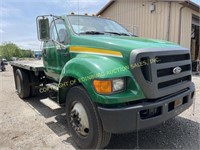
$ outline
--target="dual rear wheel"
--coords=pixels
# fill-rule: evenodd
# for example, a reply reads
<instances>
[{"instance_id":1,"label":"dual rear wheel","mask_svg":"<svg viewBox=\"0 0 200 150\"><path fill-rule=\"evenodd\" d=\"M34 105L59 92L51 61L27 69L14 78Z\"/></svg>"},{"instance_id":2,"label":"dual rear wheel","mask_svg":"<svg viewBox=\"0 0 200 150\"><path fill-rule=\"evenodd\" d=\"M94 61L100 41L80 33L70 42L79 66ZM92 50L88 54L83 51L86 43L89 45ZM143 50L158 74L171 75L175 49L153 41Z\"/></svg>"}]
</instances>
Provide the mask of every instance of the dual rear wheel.
<instances>
[{"instance_id":1,"label":"dual rear wheel","mask_svg":"<svg viewBox=\"0 0 200 150\"><path fill-rule=\"evenodd\" d=\"M20 98L25 99L36 95L37 94L37 90L36 90L35 86L39 85L39 77L35 76L33 72L31 72L25 71L27 70L13 68L14 73L15 83L17 94L18 94Z\"/></svg>"}]
</instances>

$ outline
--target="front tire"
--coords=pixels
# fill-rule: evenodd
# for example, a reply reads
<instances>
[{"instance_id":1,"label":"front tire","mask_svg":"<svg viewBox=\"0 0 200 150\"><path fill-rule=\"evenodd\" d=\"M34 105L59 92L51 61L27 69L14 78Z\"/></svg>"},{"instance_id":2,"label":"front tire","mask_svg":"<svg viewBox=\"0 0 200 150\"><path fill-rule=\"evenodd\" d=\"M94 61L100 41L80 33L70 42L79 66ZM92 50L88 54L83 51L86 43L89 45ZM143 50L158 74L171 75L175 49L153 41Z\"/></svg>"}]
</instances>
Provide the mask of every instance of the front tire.
<instances>
[{"instance_id":1,"label":"front tire","mask_svg":"<svg viewBox=\"0 0 200 150\"><path fill-rule=\"evenodd\" d=\"M111 136L111 134L104 131L101 121L94 104L91 100L84 88L81 86L75 86L77 87L72 87L68 93L66 101L66 114L68 127L73 139L78 146L83 149L95 149L104 148L109 143Z\"/></svg>"}]
</instances>

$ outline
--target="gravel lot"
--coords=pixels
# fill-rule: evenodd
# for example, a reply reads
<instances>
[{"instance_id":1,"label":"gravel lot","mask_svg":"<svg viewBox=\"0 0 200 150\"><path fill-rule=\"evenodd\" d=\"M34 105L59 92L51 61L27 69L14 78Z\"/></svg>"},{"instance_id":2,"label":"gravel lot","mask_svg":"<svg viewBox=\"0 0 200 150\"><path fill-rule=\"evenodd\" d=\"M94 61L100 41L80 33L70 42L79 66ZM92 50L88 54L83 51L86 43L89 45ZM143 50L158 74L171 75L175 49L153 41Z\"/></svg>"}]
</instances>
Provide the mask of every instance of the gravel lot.
<instances>
[{"instance_id":1,"label":"gravel lot","mask_svg":"<svg viewBox=\"0 0 200 150\"><path fill-rule=\"evenodd\" d=\"M12 69L9 65L6 72L0 72L0 149L57 149L68 150L77 149L71 138L68 134L68 132L65 126L66 122L65 123L64 109L49 100L45 95L29 99L24 101L19 98L15 92L14 81ZM142 149L200 149L200 76L194 76L193 80L196 86L196 94L195 111L193 106L189 109L173 119L154 128L138 132L139 138L139 148ZM109 145L108 144L107 149L133 149L137 147L137 133L129 133L131 134L113 135Z\"/></svg>"}]
</instances>

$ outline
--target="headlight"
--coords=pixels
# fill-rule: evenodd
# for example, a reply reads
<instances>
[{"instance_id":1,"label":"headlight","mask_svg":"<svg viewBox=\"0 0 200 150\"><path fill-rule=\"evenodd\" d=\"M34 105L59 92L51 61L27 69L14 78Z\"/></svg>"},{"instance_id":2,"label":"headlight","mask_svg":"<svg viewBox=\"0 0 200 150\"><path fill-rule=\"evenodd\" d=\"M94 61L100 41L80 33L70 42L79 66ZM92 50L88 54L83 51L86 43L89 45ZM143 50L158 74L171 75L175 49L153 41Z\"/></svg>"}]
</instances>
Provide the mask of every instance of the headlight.
<instances>
[{"instance_id":1,"label":"headlight","mask_svg":"<svg viewBox=\"0 0 200 150\"><path fill-rule=\"evenodd\" d=\"M102 94L110 94L121 91L125 89L125 80L122 78L118 79L114 79L104 80L94 80L93 83L95 89L97 93Z\"/></svg>"},{"instance_id":2,"label":"headlight","mask_svg":"<svg viewBox=\"0 0 200 150\"><path fill-rule=\"evenodd\" d=\"M112 82L113 89L112 87L113 91L114 92L115 92L123 90L125 87L124 79L114 79Z\"/></svg>"}]
</instances>

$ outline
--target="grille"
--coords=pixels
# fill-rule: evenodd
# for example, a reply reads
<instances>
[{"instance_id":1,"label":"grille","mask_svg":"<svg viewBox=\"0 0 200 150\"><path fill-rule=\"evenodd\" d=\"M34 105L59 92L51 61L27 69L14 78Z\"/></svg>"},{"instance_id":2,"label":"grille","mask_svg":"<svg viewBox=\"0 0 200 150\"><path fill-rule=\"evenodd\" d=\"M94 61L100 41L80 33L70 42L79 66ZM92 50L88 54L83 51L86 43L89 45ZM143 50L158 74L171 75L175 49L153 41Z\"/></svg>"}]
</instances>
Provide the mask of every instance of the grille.
<instances>
[{"instance_id":1,"label":"grille","mask_svg":"<svg viewBox=\"0 0 200 150\"><path fill-rule=\"evenodd\" d=\"M171 75L173 74L173 69L175 68L171 67L169 68L157 70L157 77L161 77ZM191 65L181 65L183 66L179 66L182 70L182 72L189 71L191 70Z\"/></svg>"},{"instance_id":2,"label":"grille","mask_svg":"<svg viewBox=\"0 0 200 150\"><path fill-rule=\"evenodd\" d=\"M184 82L191 81L191 76L187 76L185 77L184 77L172 80L164 82L158 84L158 89L164 88L170 86L177 84L182 84Z\"/></svg>"},{"instance_id":3,"label":"grille","mask_svg":"<svg viewBox=\"0 0 200 150\"><path fill-rule=\"evenodd\" d=\"M155 57L160 61L155 64L157 67L158 68L160 67L161 69L157 69L157 74L158 80L161 82L158 82L158 89L166 88L167 87L176 85L185 83L186 82L191 81L191 67L190 54L186 53L188 54L171 55L157 56ZM181 68L181 72L179 74L175 74L173 71L175 67L179 67Z\"/></svg>"},{"instance_id":4,"label":"grille","mask_svg":"<svg viewBox=\"0 0 200 150\"><path fill-rule=\"evenodd\" d=\"M157 56L157 58L161 61L157 62L158 64L161 63L173 62L186 60L190 59L190 54L182 54L178 55L174 55L162 56Z\"/></svg>"},{"instance_id":5,"label":"grille","mask_svg":"<svg viewBox=\"0 0 200 150\"><path fill-rule=\"evenodd\" d=\"M191 64L190 51L187 49L179 49L181 48L175 49L159 49L155 48L157 49L151 49L133 50L131 53L130 61L131 65L135 63L144 62L139 64L146 64L136 68L132 68L132 72L137 81L142 89L146 97L152 99L157 98L171 94L181 90L190 86L191 82ZM176 67L181 68L181 72L179 73L174 73L174 71L173 71ZM153 60L158 60L155 62L151 60Z\"/></svg>"}]
</instances>

